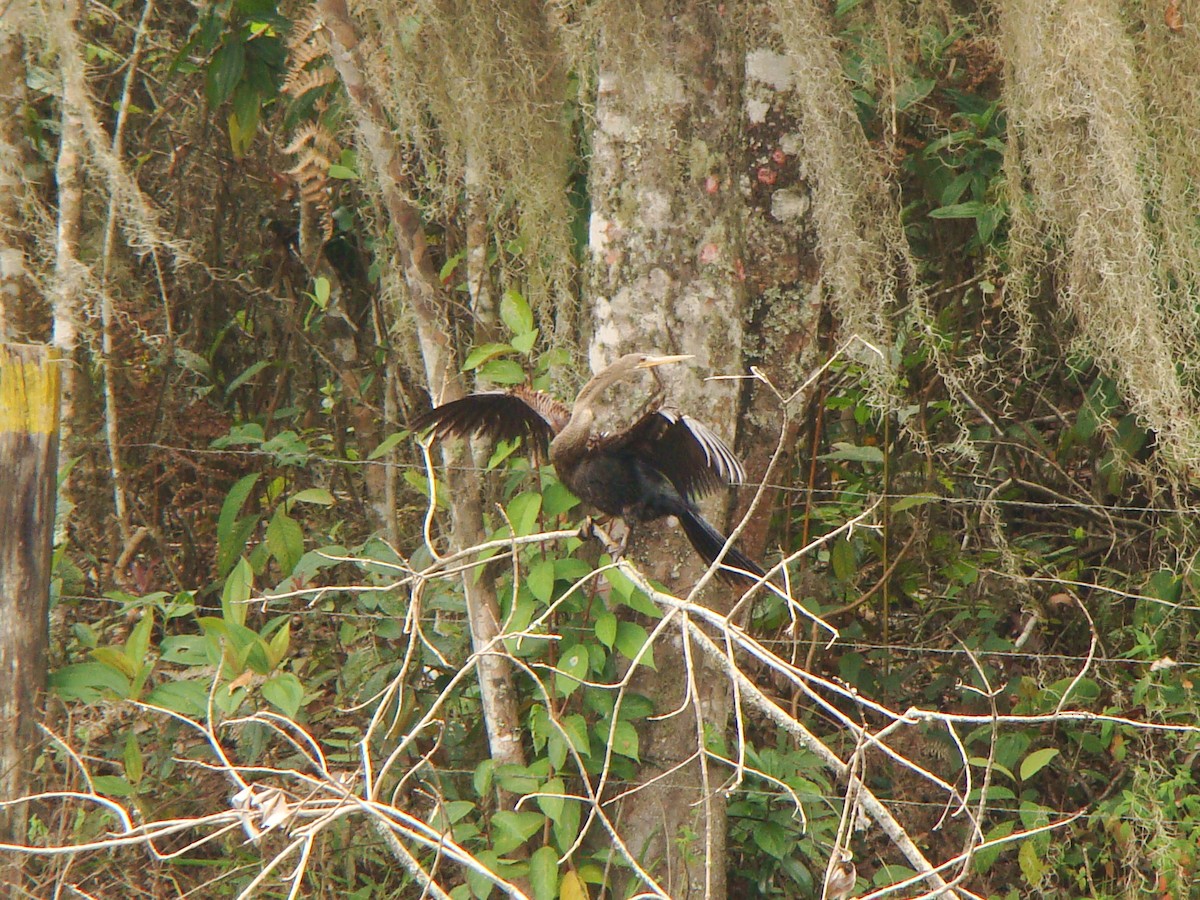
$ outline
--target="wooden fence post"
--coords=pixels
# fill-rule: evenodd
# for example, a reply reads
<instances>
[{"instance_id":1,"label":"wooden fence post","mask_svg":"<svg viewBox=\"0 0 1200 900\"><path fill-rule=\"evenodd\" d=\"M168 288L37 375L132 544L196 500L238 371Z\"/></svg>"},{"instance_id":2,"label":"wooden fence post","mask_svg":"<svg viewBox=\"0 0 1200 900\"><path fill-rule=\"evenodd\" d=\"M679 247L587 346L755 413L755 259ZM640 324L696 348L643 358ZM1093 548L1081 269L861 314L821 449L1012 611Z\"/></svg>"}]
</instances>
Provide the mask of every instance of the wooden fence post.
<instances>
[{"instance_id":1,"label":"wooden fence post","mask_svg":"<svg viewBox=\"0 0 1200 900\"><path fill-rule=\"evenodd\" d=\"M39 740L37 728L46 680L49 593L56 494L61 354L55 348L39 345L0 344L0 802L27 794L30 768ZM23 804L0 809L0 842L25 843L28 812ZM20 858L0 860L0 889L20 878Z\"/></svg>"}]
</instances>

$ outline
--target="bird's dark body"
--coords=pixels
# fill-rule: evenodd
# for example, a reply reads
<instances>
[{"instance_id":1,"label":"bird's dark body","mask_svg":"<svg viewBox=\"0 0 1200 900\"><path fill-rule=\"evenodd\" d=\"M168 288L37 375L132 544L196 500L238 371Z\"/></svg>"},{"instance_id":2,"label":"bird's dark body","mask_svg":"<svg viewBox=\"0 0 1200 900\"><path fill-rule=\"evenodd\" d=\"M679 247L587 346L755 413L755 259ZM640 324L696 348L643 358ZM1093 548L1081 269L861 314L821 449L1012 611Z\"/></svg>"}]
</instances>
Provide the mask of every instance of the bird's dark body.
<instances>
[{"instance_id":1,"label":"bird's dark body","mask_svg":"<svg viewBox=\"0 0 1200 900\"><path fill-rule=\"evenodd\" d=\"M686 503L666 477L648 464L627 453L602 453L585 459L567 473L563 483L577 496L602 512L625 519L631 525L680 514Z\"/></svg>"},{"instance_id":2,"label":"bird's dark body","mask_svg":"<svg viewBox=\"0 0 1200 900\"><path fill-rule=\"evenodd\" d=\"M562 483L579 498L604 513L624 519L630 526L675 516L698 554L711 565L722 552L727 539L701 516L693 500L725 483L739 483L745 475L740 463L718 435L694 419L665 408L653 409L624 431L611 434L593 432L593 403L602 389L642 369L685 358L628 354L600 373L583 387L572 410L545 393L524 387L468 395L435 408L414 422L414 432L432 428L436 435L484 433L501 439L525 438L540 456L548 455ZM764 575L762 568L732 546L724 552L721 578L755 582Z\"/></svg>"}]
</instances>

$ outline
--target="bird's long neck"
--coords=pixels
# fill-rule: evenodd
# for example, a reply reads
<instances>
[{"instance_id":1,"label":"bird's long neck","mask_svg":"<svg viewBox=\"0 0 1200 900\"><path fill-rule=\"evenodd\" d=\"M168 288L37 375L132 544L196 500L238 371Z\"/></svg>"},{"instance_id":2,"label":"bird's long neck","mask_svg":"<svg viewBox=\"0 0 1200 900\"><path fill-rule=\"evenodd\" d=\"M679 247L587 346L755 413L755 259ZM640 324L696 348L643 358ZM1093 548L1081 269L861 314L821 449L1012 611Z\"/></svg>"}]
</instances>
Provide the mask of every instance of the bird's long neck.
<instances>
[{"instance_id":1,"label":"bird's long neck","mask_svg":"<svg viewBox=\"0 0 1200 900\"><path fill-rule=\"evenodd\" d=\"M587 405L581 406L577 403L568 422L552 441L550 447L550 458L562 476L564 468L570 469L586 453L595 418L594 409Z\"/></svg>"}]
</instances>

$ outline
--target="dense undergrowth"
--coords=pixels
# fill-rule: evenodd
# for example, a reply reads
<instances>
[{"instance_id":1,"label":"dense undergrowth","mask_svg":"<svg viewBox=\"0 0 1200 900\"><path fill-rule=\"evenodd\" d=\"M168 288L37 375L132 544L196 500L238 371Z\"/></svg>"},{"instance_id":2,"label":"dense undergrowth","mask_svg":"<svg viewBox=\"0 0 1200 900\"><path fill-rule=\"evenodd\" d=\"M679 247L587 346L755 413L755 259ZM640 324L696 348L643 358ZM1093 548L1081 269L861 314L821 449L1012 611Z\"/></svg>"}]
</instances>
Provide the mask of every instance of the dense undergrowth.
<instances>
[{"instance_id":1,"label":"dense undergrowth","mask_svg":"<svg viewBox=\"0 0 1200 900\"><path fill-rule=\"evenodd\" d=\"M136 286L158 283L149 257L129 256L113 358L135 539L114 540L103 434L99 369L84 365L56 560L52 740L39 767L42 784L114 797L145 822L193 819L231 808L230 762L265 783L284 770L355 779L370 759L376 796L429 822L502 876L526 879L538 897L591 897L620 859L589 819L583 798L599 779L618 792L642 758L638 728L654 711L653 699L612 690L632 665L653 666L662 607L577 537L495 547L475 576L493 579L517 669L528 766L518 771L488 760L476 683L457 676L471 649L456 581L411 574L439 564L424 539L438 534L428 470L404 422L427 402L390 289L376 201L345 139L343 99L315 56L288 70L286 13L265 2L236 2L160 24L144 68L154 76L134 128L140 187L159 201L195 260L170 272L168 308ZM933 721L903 732L896 749L936 776L964 788L964 754L978 778L987 767L986 839L1076 816L1055 829L975 853L966 885L983 897L1193 897L1197 849L1196 736L1139 727L1196 723L1194 486L1176 446L1147 427L1145 391L1089 341L1070 339L1083 310L1057 302L1064 276L1050 264L1012 306L1014 243L1014 203L1027 202L1030 186L1014 183L1001 47L974 18L894 15L878 26L857 2L841 2L834 22L860 122L899 196L916 303L888 311L890 386L852 357L838 355L809 392L798 450L771 483L769 563L871 511L870 526L842 531L790 566L794 598L841 630L832 646L779 597L759 596L746 627L774 655L893 711L914 706L967 715L1045 716L1067 707L1129 720L949 729ZM707 734L715 759L745 758L744 777L729 798L731 896L818 897L846 788L770 720L747 713L744 734ZM196 830L162 835L152 864L141 847L35 860L28 874L39 891L68 880L94 896L236 896L292 838L280 824L253 843L235 818L229 831L195 848ZM554 317L524 293L548 294L545 272L499 197L490 262L505 280L490 341L465 349L462 366L488 385L565 383L569 349L550 345ZM421 896L384 833L368 816L332 818L306 852L306 896ZM576 528L583 513L550 473L505 445L482 462L495 485L491 540ZM863 776L932 859L953 856L970 835L940 789L879 752L865 752ZM31 844L100 842L117 824L111 809L45 802L31 818ZM856 740L793 682L747 663L757 684L846 758ZM444 191L429 188L430 237L444 280L468 296L463 227ZM93 90L112 106L131 35L117 19L87 24ZM861 894L905 874L883 839L872 831L851 836ZM299 191L316 191L329 269L317 275L302 263L309 238L293 212ZM455 897L487 894L487 879L418 849ZM55 99L42 94L29 129L46 168L53 164ZM411 149L413 169L436 170L433 133ZM820 340L828 360L849 336L827 315ZM874 728L886 717L843 697L834 704ZM532 797L516 811L493 808L494 790ZM259 890L285 897L291 858ZM283 151L308 126L302 152Z\"/></svg>"}]
</instances>

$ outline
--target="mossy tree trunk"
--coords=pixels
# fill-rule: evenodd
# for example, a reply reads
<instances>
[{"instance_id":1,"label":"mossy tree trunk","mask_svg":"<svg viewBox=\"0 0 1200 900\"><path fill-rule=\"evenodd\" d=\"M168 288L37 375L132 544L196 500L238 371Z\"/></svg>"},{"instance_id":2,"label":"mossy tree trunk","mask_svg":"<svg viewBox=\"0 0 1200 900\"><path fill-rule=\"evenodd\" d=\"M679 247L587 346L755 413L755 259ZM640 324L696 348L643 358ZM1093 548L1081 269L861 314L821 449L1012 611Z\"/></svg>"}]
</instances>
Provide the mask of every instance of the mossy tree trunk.
<instances>
[{"instance_id":1,"label":"mossy tree trunk","mask_svg":"<svg viewBox=\"0 0 1200 900\"><path fill-rule=\"evenodd\" d=\"M614 8L602 26L599 52L595 135L590 182L592 216L590 225L591 359L593 369L631 350L695 354L695 364L669 374L671 399L733 441L739 420L739 385L732 381L703 382L704 375L742 372L744 298L741 255L743 201L738 187L741 55L736 36L715 3L682 2L643 12L635 28L627 18L632 9ZM705 672L697 655L689 672L680 628L672 627L655 649L657 672L644 671L633 678L632 690L653 697L658 714L679 713L649 724L641 733L642 789L623 800L618 825L631 851L671 897L725 897L725 818L723 787L728 771L710 766L703 755L704 733L723 735L730 711L728 682ZM685 593L705 570L681 535L666 526L636 533L630 552L651 576ZM707 604L727 610L737 595L716 582L703 597ZM718 497L705 512L720 523L729 498Z\"/></svg>"}]
</instances>

